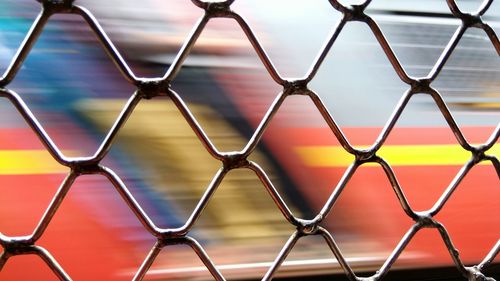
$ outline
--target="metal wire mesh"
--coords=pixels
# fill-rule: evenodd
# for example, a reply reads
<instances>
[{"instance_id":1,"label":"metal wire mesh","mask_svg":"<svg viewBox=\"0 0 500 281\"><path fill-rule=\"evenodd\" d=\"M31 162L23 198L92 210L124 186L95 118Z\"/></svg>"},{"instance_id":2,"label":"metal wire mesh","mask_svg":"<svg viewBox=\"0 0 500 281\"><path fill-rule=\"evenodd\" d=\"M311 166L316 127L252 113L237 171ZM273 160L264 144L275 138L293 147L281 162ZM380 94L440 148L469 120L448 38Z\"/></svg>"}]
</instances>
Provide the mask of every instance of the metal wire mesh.
<instances>
[{"instance_id":1,"label":"metal wire mesh","mask_svg":"<svg viewBox=\"0 0 500 281\"><path fill-rule=\"evenodd\" d=\"M31 236L9 237L0 233L0 243L3 249L0 259L0 270L9 258L18 255L38 255L62 281L72 279L48 251L37 244L75 181L80 175L97 174L105 176L113 185L147 231L157 240L132 280L141 280L164 247L176 244L188 245L199 257L214 278L220 280L226 280L198 241L190 236L191 230L228 172L234 169L249 169L255 173L286 220L296 228L262 279L271 280L299 239L305 236L317 235L323 238L350 280L380 280L385 276L417 232L424 228L434 228L438 230L455 265L462 275L470 280L495 280L484 275L484 271L493 261L500 251L500 239L480 264L468 267L463 264L447 230L435 217L441 210L462 180L474 166L483 161L490 161L500 176L500 161L494 156L486 153L500 138L500 123L486 143L476 146L468 143L447 107L441 94L433 87L433 83L440 73L467 29L476 28L484 30L499 55L500 42L493 29L481 19L494 0L486 0L475 13L463 13L453 0L446 1L453 16L462 22L428 75L424 77L410 77L397 58L375 20L364 12L372 1L366 0L362 4L347 6L336 0L329 0L330 4L343 15L304 77L299 79L288 79L281 76L245 19L230 9L234 0L217 2L191 1L206 12L197 22L171 65L162 77L144 78L135 75L93 15L84 7L74 4L72 0L39 0L42 9L0 81L0 95L12 103L57 162L71 169ZM94 155L77 158L65 156L58 148L19 95L13 91L6 88L13 80L51 16L60 13L77 14L85 20L96 35L109 56L126 80L137 88ZM214 176L201 199L183 226L178 228L159 228L149 217L117 174L101 164L111 147L118 133L141 100L152 98L165 95L171 99L211 156L221 162L221 167ZM176 77L195 43L209 21L215 18L229 18L235 20L244 32L272 79L283 87L245 147L238 152L221 152L214 145L181 97L171 89L170 84ZM311 220L302 219L294 215L259 164L248 159L259 143L266 129L284 101L291 95L304 95L310 98L344 149L355 158L319 213ZM369 27L399 77L408 87L376 141L369 149L357 149L351 145L317 94L308 88L308 84L315 76L337 38L347 24L354 21L361 22ZM416 212L411 208L389 163L377 155L413 95L424 94L432 97L463 150L470 152L470 159L461 169L432 208L428 211ZM414 222L379 270L372 277L358 277L344 257L331 233L322 226L322 221L328 216L349 180L360 166L371 162L381 166L389 180L403 210Z\"/></svg>"}]
</instances>

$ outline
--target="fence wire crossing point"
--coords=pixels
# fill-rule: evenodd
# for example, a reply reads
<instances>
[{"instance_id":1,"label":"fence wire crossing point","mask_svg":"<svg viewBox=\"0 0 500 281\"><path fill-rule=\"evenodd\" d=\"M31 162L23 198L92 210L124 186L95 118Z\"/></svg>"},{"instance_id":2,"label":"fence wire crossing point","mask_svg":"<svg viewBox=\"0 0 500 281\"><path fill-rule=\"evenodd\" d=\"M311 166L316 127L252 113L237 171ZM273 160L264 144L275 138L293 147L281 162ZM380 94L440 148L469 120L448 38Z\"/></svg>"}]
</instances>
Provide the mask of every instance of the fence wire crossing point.
<instances>
[{"instance_id":1,"label":"fence wire crossing point","mask_svg":"<svg viewBox=\"0 0 500 281\"><path fill-rule=\"evenodd\" d=\"M0 96L10 101L28 124L47 150L59 164L71 168L69 173L50 203L37 226L31 235L11 238L0 233L0 241L3 251L0 255L0 271L11 256L20 255L38 255L61 280L72 280L65 270L49 252L37 244L78 176L86 174L100 174L108 179L148 232L157 239L132 280L142 280L150 267L163 248L173 245L184 244L193 249L215 280L226 280L198 241L189 235L210 200L228 172L234 169L249 169L255 173L286 220L296 228L262 279L271 280L298 240L305 236L316 235L321 236L350 280L382 280L418 231L424 228L433 228L438 231L457 269L467 280L495 280L484 274L500 251L500 239L478 265L468 267L463 264L447 230L435 217L441 210L462 180L474 166L483 161L490 161L500 177L500 162L495 156L486 153L500 138L500 122L486 143L476 146L468 143L447 107L442 96L432 85L468 28L482 28L500 56L500 42L494 31L482 18L494 0L485 0L475 13L463 13L454 0L446 1L453 16L461 21L454 34L432 69L426 77L413 77L407 74L375 20L364 12L371 2L367 0L361 4L348 6L336 0L328 0L332 7L342 14L341 19L316 57L306 75L298 79L289 79L281 76L245 19L230 8L234 0L215 2L192 0L193 4L205 11L194 27L171 65L163 76L151 78L137 77L93 15L84 7L77 5L71 0L38 0L41 5L41 10L0 81ZM96 35L98 40L125 80L136 86L136 92L132 95L94 155L86 157L68 157L59 149L20 96L7 87L13 80L51 16L59 13L76 14L82 17ZM143 209L117 174L111 169L101 165L118 133L141 100L153 98L158 96L168 96L191 127L210 155L221 163L221 167L214 176L196 207L181 228L159 228ZM271 78L284 88L273 103L243 150L236 152L221 152L214 145L181 97L170 88L170 84L176 77L198 38L208 22L215 18L231 18L244 32ZM355 158L319 213L312 220L304 220L294 215L260 165L247 159L259 144L266 129L286 98L293 95L306 95L311 99L344 149ZM360 150L351 145L317 94L308 88L308 83L313 80L319 68L344 27L352 21L362 22L369 27L401 81L407 84L408 88L374 144L368 149ZM471 154L470 159L461 169L432 208L423 212L417 212L412 209L390 165L377 154L400 117L409 101L416 94L425 94L433 99L453 132L460 146ZM360 277L356 275L339 248L332 234L321 225L330 213L344 188L358 168L365 163L375 163L382 167L389 180L403 210L414 222L382 266L372 277Z\"/></svg>"}]
</instances>

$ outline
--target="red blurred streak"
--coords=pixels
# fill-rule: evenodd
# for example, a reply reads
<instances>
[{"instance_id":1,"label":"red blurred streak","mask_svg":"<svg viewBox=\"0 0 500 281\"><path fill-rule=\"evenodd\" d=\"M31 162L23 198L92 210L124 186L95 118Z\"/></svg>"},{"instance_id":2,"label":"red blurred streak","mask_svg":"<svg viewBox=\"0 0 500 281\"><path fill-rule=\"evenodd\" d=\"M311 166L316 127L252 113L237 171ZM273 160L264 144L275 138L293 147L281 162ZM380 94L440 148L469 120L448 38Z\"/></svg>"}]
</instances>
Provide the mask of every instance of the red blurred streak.
<instances>
[{"instance_id":1,"label":"red blurred streak","mask_svg":"<svg viewBox=\"0 0 500 281\"><path fill-rule=\"evenodd\" d=\"M74 280L130 280L132 276L123 276L116 274L125 268L138 268L141 258L133 244L122 240L110 227L100 223L83 207L70 191L43 236L37 244L47 249ZM0 182L2 198L2 204L0 204L0 228L5 235L28 235L32 233L43 213L47 207L58 186L62 181L62 175L25 175L21 176L0 176ZM11 262L16 256L10 258L0 276L2 280L21 280L19 276L25 276L24 263ZM42 266L30 269L30 274L33 278L39 276L47 276L41 272L45 270Z\"/></svg>"},{"instance_id":2,"label":"red blurred streak","mask_svg":"<svg viewBox=\"0 0 500 281\"><path fill-rule=\"evenodd\" d=\"M318 212L332 193L347 168L316 168L307 166L293 149L299 146L340 145L334 134L314 108L307 104L309 101L296 99L284 103L263 135L264 141L283 168L296 184L307 203ZM361 240L366 239L380 242L384 245L382 251L391 252L413 222L403 211L381 166L361 166L356 172L344 190L326 221L334 229L334 233L348 233ZM478 262L483 259L487 252L495 243L500 232L500 217L494 215L500 213L498 178L491 165L473 167L473 172L469 173L438 217L451 230L459 229L464 223L460 216L451 215L447 211L447 205L453 204L452 214L458 210L469 208L471 201L477 201L469 221L470 229L452 233L452 240L457 242L460 251L465 253L464 262ZM460 170L461 166L436 166L410 167L393 167L411 206L418 211L430 209ZM276 94L272 92L273 86L262 77L264 73L256 74L255 80L248 81L250 75L226 72L217 74L218 79L225 88L234 103L254 128L258 126ZM394 127L384 145L414 145L459 144L449 127ZM452 260L437 232L422 231L410 242L409 249L423 252L429 256L424 260L416 261L411 266L425 266L452 265ZM342 131L352 146L371 146L381 133L383 128L373 127L343 127ZM494 132L494 127L462 127L462 132L470 144L483 144ZM476 229L483 230L481 237L473 240L470 234ZM477 186L485 187L487 195L477 193ZM479 214L483 216L482 220L474 219ZM258 81L259 88L253 86Z\"/></svg>"}]
</instances>

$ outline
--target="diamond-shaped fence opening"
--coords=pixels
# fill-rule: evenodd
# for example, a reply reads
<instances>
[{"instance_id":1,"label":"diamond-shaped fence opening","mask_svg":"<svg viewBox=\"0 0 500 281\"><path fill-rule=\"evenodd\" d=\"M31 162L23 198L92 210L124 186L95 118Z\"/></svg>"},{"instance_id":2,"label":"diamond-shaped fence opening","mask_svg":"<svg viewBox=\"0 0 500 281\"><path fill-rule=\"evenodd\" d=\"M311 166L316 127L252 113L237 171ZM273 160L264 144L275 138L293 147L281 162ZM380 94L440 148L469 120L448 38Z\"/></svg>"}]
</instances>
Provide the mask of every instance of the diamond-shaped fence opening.
<instances>
[{"instance_id":1,"label":"diamond-shaped fence opening","mask_svg":"<svg viewBox=\"0 0 500 281\"><path fill-rule=\"evenodd\" d=\"M159 4L155 1L143 1L139 7L135 1L108 0L104 2L97 0L78 0L77 4L88 8L100 23L107 34L135 73L139 76L152 77L163 75L173 61L179 49L187 39L194 24L203 15L203 11L189 1L173 0Z\"/></svg>"},{"instance_id":2,"label":"diamond-shaped fence opening","mask_svg":"<svg viewBox=\"0 0 500 281\"><path fill-rule=\"evenodd\" d=\"M145 275L143 280L212 280L213 278L208 269L188 244L173 244L164 246L157 256L150 268ZM129 268L122 273L127 276L129 281L136 272L134 268ZM225 272L225 275L231 274L231 272Z\"/></svg>"},{"instance_id":3,"label":"diamond-shaped fence opening","mask_svg":"<svg viewBox=\"0 0 500 281\"><path fill-rule=\"evenodd\" d=\"M497 51L491 43L486 32L481 29L468 29L464 34L450 58L435 82L435 87L442 94L454 117L457 123L464 132L466 138L476 138L476 134L468 134L466 127L489 127L491 132L498 123L498 116L500 96L500 58ZM481 142L485 142L492 133L488 133L482 136Z\"/></svg>"},{"instance_id":4,"label":"diamond-shaped fence opening","mask_svg":"<svg viewBox=\"0 0 500 281\"><path fill-rule=\"evenodd\" d=\"M407 21L401 22L395 12L387 11L377 11L374 15L374 19L378 22L387 39L390 43L402 64L410 75L417 77L425 77L433 67L455 31L460 22L456 19L452 18L439 18L434 21L429 19L416 16L414 17L408 17Z\"/></svg>"},{"instance_id":5,"label":"diamond-shaped fence opening","mask_svg":"<svg viewBox=\"0 0 500 281\"><path fill-rule=\"evenodd\" d=\"M456 191L450 199L446 206L437 217L441 221L446 225L451 237L455 237L454 241L461 254L461 256L465 263L473 263L474 257L485 257L498 240L498 235L496 235L500 230L500 218L492 218L497 221L491 224L481 218L483 213L496 212L500 212L500 203L499 205L500 191L497 187L499 183L498 176L493 166L487 161L485 161L470 170L458 186ZM475 197L468 196L468 190L474 190L479 194ZM471 232L463 232L464 228L478 230ZM464 218L461 223L457 223L456 217ZM462 233L465 235L457 235L457 233Z\"/></svg>"},{"instance_id":6,"label":"diamond-shaped fence opening","mask_svg":"<svg viewBox=\"0 0 500 281\"><path fill-rule=\"evenodd\" d=\"M363 127L379 128L381 130L408 87L400 78L381 47L374 33L377 29L372 29L364 23L356 22L349 22L343 25L339 24L337 29L339 33L331 36L330 40L335 40L330 50L325 54L325 58L311 82L311 88L321 97L332 116L342 128ZM348 140L357 137L349 130L343 130ZM366 139L363 143L373 143L376 139ZM363 114L357 114L353 117L351 112L363 112ZM362 81L358 80L360 76L368 76ZM373 95L377 95L377 99L369 99ZM363 134L364 137L368 138L369 134Z\"/></svg>"},{"instance_id":7,"label":"diamond-shaped fence opening","mask_svg":"<svg viewBox=\"0 0 500 281\"><path fill-rule=\"evenodd\" d=\"M148 233L106 177L99 175L85 175L77 178L55 214L43 235L37 243L43 247L60 260L60 264L74 280L88 279L122 280L131 278L123 278L117 274L124 269L138 269L149 250L155 239ZM93 239L74 239L80 237L80 233L85 233ZM81 263L90 264L97 261L94 267L82 267ZM114 234L107 230L112 229Z\"/></svg>"},{"instance_id":8,"label":"diamond-shaped fence opening","mask_svg":"<svg viewBox=\"0 0 500 281\"><path fill-rule=\"evenodd\" d=\"M170 98L158 97L151 100L143 100L136 107L121 131L110 151L110 157L105 158L103 163L117 172L132 193L143 206L145 210L159 226L178 227L189 217L219 168L221 164L208 153ZM93 99L79 105L88 111L86 118L99 128L106 129L102 124L112 120L121 109L121 101L116 99ZM189 109L203 118L212 113L208 107L192 105ZM145 170L141 172L130 173L136 167L140 167ZM230 132L226 132L226 140L231 138ZM198 165L191 165L194 161ZM191 175L198 174L197 178Z\"/></svg>"},{"instance_id":9,"label":"diamond-shaped fence opening","mask_svg":"<svg viewBox=\"0 0 500 281\"><path fill-rule=\"evenodd\" d=\"M0 95L16 109L1 112L7 116L14 114L24 119L28 133L39 141L55 165L66 170L66 176L32 232L16 236L0 228L0 277L7 280L29 277L6 267L17 258L34 257L45 266L39 276L43 279L51 271L61 280L100 278L111 280L142 280L149 272L156 273L162 251L174 250L173 255L184 255L172 245L186 246L191 258L196 255L203 265L180 265L171 257L169 266L191 272L202 271L217 280L248 278L267 280L303 269L305 273L319 266L332 266L350 280L381 280L396 268L407 267L406 259L414 261L416 267L447 266L467 280L495 280L490 270L498 262L499 246L495 220L499 202L483 199L478 203L490 205L474 216L467 212L454 219L444 213L463 199L462 192L494 198L499 186L500 164L497 151L500 128L495 102L488 101L488 118L494 121L467 128L460 126L452 109L457 101L462 102L470 89L482 92L475 98L496 97L496 69L475 75L474 60L482 60L482 50L470 45L470 39L480 39L491 56L483 63L497 67L500 43L496 34L498 24L494 1L486 0L473 8L448 0L445 7L408 9L408 4L380 7L370 1L325 1L335 18L341 16L302 78L283 77L283 64L275 64L254 28L243 16L248 10L233 9L234 0L212 1L192 0L190 5L198 14L198 22L192 16L177 19L193 27L180 48L167 30L159 29L152 48L121 35L112 39L105 33L118 23L102 25L85 6L101 9L90 1L38 0L40 12L29 31L20 28L13 31L9 19L0 29L27 34L16 53L12 53L12 42L0 48L0 61L11 61L0 79ZM57 36L70 37L84 28L96 37L88 44L106 52L90 68L81 70L81 75L92 74L104 80L114 79L135 90L120 96L121 106L116 107L117 97L107 91L92 95L93 78L84 98L77 101L79 86L68 89L56 85L55 90L63 92L51 101L50 116L61 103L71 100L75 111L88 111L80 120L105 133L104 140L94 140L95 154L77 158L54 143L54 132L41 125L38 99L50 94L51 79L31 79L21 74L32 69L64 80L64 68L53 70L44 67L56 58L49 56L32 65L28 61L36 58L41 35L58 16L67 19L67 14L78 17L78 24L61 23L65 30L56 30ZM198 63L221 64L222 60L216 56L228 53L226 45L244 42L244 50L233 53L240 59L251 53L266 70L253 77L279 89L253 88L247 83L221 83L224 91L231 91L224 106L233 106L246 122L240 129L238 123L212 117L224 115L223 108L190 103L188 99L196 100L196 92L187 94L175 88L196 52L197 45L210 24L225 26L229 20L242 36L239 40L205 41L213 46ZM290 194L292 184L312 182L316 173L305 164L298 181L283 160L265 140L273 122L280 123L282 105L294 96L304 96L315 105L300 112L306 117L314 113L327 123L321 135L297 122L282 122L291 129L283 134L275 134L275 145L293 147L290 131L295 129L309 138L324 135L335 139L338 150L327 147L313 157L295 157L297 161L343 163L344 174L332 182L324 203L306 207L298 206L318 187L297 188ZM452 133L457 150L468 157L458 159L443 152L446 148L423 145L422 154L414 150L408 156L391 150L392 139L401 128L395 125L406 116L415 95L425 95L439 109L435 112L446 121L440 127ZM413 161L435 149L441 155L437 161L459 161L458 170L430 207L421 209L413 206L397 167L400 160ZM383 26L399 17L403 28L431 19L436 25L456 24L453 34L438 47L438 56L419 53L423 60L401 62L398 58L399 47L419 48L416 36L393 45L383 31L393 32L392 26ZM373 40L363 46L368 50L379 49L374 59L385 63L374 68L362 63L357 71L350 60L337 62L341 66L336 72L319 75L331 56L337 55L338 36L349 35L357 21L364 26ZM373 250L369 240L355 245L356 250L372 256L377 251L382 258L363 267L369 274L361 273L345 242L356 235L382 234L395 233L382 250ZM242 244L236 239L250 240L258 246L242 250L242 256L260 251L270 240L260 241L266 234L279 237L272 260L244 262L236 265L225 264ZM288 261L289 254L311 235L332 255L330 260L313 262L300 250L301 261ZM456 222L476 220L478 216L486 221L471 225L471 231L491 231L486 239L472 235L468 244L481 243L480 251L469 252L472 246L465 246L464 235L455 230ZM129 63L132 59L162 70L161 76L139 77ZM16 188L30 191L21 201L27 201L41 181L25 183L2 186L2 195ZM73 218L90 203L99 205L89 210L113 217L103 223L98 216L85 215L80 221ZM169 15L190 13L178 6L156 1L146 1L158 10L170 8ZM277 37L273 44L285 49L306 39L298 33L293 38ZM119 251L105 248L112 245L122 250L125 243L131 254L115 255L113 264L100 262L99 258ZM210 79L248 80L248 76L213 71ZM186 216L177 217L176 200L192 200ZM85 267L74 267L85 255L98 276L85 275ZM137 55L123 56L113 41L129 44ZM108 76L108 69L97 67L100 59L113 63L117 77ZM172 105L173 115L138 108L149 104L164 109ZM433 176L422 176L416 180L418 192L426 194L426 184ZM92 141L76 135L70 143L80 149ZM267 104L247 98L257 91L271 98ZM191 139L178 138L179 128L173 120L182 122ZM213 106L221 96L201 85ZM275 57L292 61L306 56L292 52ZM28 87L44 93L30 97L16 91L19 84L19 92ZM78 230L98 224L104 230L93 234ZM188 148L194 139L201 151L203 161ZM133 146L119 145L120 140L139 146L135 156L126 154ZM61 134L71 134L72 117L62 118L71 126L60 129ZM245 276L229 273L236 268L239 274L253 268L261 270ZM281 17L262 17L265 24L271 25L273 20L283 23ZM20 216L0 213L2 220L16 221ZM443 86L442 76L455 79L450 88ZM151 118L166 119L165 126L148 123ZM389 82L379 68L387 70L398 83ZM396 92L394 102L386 102L388 89ZM371 60L373 52L360 52L359 59ZM468 136L475 131L489 136L487 140ZM432 134L432 130L414 126L418 134ZM324 81L325 88L311 89L309 84ZM137 232L130 232L126 225L132 217ZM149 17L147 11L137 10L139 20ZM77 250L64 251L76 245L88 254L79 255ZM12 202L6 204L21 208L30 202ZM218 144L232 137L234 142L223 148ZM328 108L323 100L328 95L335 106ZM353 81L343 78L345 71L352 70ZM18 159L5 157L8 166L14 166ZM188 195L193 186L200 189L196 196ZM369 80L373 83L357 92L358 87ZM138 176L143 172L153 174L148 180ZM186 84L202 82L194 75ZM2 153L27 153L2 148ZM213 172L203 173L209 169L206 161L214 164ZM79 181L85 181L82 190L75 190ZM375 141L357 140L365 134ZM54 229L68 231L59 238ZM1 127L1 131L11 137L13 132ZM484 94L481 87L492 89L493 93ZM349 227L336 227L337 221L346 223ZM121 208L113 207L112 201L120 202ZM264 4L258 11L270 12ZM488 177L476 175L484 172L488 168ZM350 194L353 185L361 190ZM454 62L454 54L458 54L460 63ZM348 123L361 117L366 121ZM461 249L468 253L465 258L460 255ZM164 132L175 132L170 139ZM135 133L125 131L128 124ZM89 175L100 180L87 181ZM27 162L20 168L29 171ZM112 269L122 264L125 270ZM102 6L108 11L118 7ZM379 173L372 178L374 166ZM453 73L465 67L463 74ZM156 166L177 168L163 170ZM332 173L328 166L322 173ZM66 43L62 50L72 49ZM433 169L432 161L425 169ZM165 44L165 51L156 46ZM235 73L245 69L240 65ZM343 107L341 101L350 101Z\"/></svg>"},{"instance_id":10,"label":"diamond-shaped fence opening","mask_svg":"<svg viewBox=\"0 0 500 281\"><path fill-rule=\"evenodd\" d=\"M411 97L395 127L391 131L386 141L379 151L379 155L385 159L391 166L410 204L415 211L422 211L430 209L441 196L463 166L470 159L471 154L460 146L453 131L447 126L447 122L432 96L418 94ZM493 129L489 128L475 128L477 135L484 130ZM422 178L432 178L432 181L421 181ZM424 189L426 193L420 192Z\"/></svg>"},{"instance_id":11,"label":"diamond-shaped fence opening","mask_svg":"<svg viewBox=\"0 0 500 281\"><path fill-rule=\"evenodd\" d=\"M241 1L237 1L232 5L233 9L246 19L273 62L283 75L289 77L300 77L305 75L318 53L323 47L334 30L342 15L333 9L327 1L319 1L314 5L310 5L305 2L298 0L276 0L271 2L264 0L256 0L251 2ZM266 7L265 12L261 7ZM289 57L295 57L291 61ZM283 48L284 43L287 47Z\"/></svg>"},{"instance_id":12,"label":"diamond-shaped fence opening","mask_svg":"<svg viewBox=\"0 0 500 281\"><path fill-rule=\"evenodd\" d=\"M278 165L290 175L293 185L285 184L281 191L286 193L288 202L301 210L303 219L313 219L320 211L327 201L335 187L341 180L349 166L354 160L354 156L348 153L342 146L328 125L336 126L332 118L325 118L317 109L315 94L311 92L312 98L306 95L290 96L282 101L282 96L276 99L277 110L262 137L262 143L277 155ZM261 163L251 155L249 159ZM306 191L314 188L312 194Z\"/></svg>"},{"instance_id":13,"label":"diamond-shaped fence opening","mask_svg":"<svg viewBox=\"0 0 500 281\"><path fill-rule=\"evenodd\" d=\"M189 107L202 104L208 110L195 112L191 111L194 117L218 150L226 152L235 151L241 151L254 133L256 127L281 89L280 85L276 84L268 74L259 57L253 48L240 24L235 19L211 19L204 27L178 72L173 76L172 89L186 102ZM238 142L230 136L232 131L244 137ZM248 117L255 114L254 118Z\"/></svg>"},{"instance_id":14,"label":"diamond-shaped fence opening","mask_svg":"<svg viewBox=\"0 0 500 281\"><path fill-rule=\"evenodd\" d=\"M401 239L412 225L412 221L405 213L382 167L377 164L365 164L356 168L352 176L343 189L337 190L343 186L336 187L335 194L339 194L329 216L325 220L325 228L330 231L344 257L353 261L353 269L356 274L361 273L367 276L371 276L381 267L391 254L391 250L395 248ZM370 249L372 259L369 265L363 264L365 256L359 252L361 244L361 249ZM384 206L373 204L373 198L385 202ZM363 220L368 216L372 217L369 221Z\"/></svg>"},{"instance_id":15,"label":"diamond-shaped fence opening","mask_svg":"<svg viewBox=\"0 0 500 281\"><path fill-rule=\"evenodd\" d=\"M258 272L253 273L251 278L261 277L267 268L259 263L269 263L274 259L289 236L296 229L286 221L273 200L255 172L249 169L238 169L230 172L226 175L205 209L199 220L193 228L193 237L200 239L215 265L219 267L224 275L226 271L232 276L228 276L228 280L238 280L233 277L238 270L230 270L232 264L242 264L253 265ZM230 208L233 212L225 212L226 208Z\"/></svg>"},{"instance_id":16,"label":"diamond-shaped fence opening","mask_svg":"<svg viewBox=\"0 0 500 281\"><path fill-rule=\"evenodd\" d=\"M126 83L118 83L122 78L120 72L107 57L95 34L82 17L78 15L57 14L50 17L44 26L28 57L24 61L16 76L9 88L19 95L37 118L41 125L49 134L57 147L62 150L65 157L89 156L95 153L98 149L100 142L104 139L114 120L107 123L107 129L103 132L89 130L82 118L85 114L82 110L78 110L78 103L84 100L103 96L110 97L123 98L122 107L126 104L126 99L134 92L134 86ZM72 150L71 154L65 154L65 150ZM120 112L116 112L114 119L118 118Z\"/></svg>"}]
</instances>

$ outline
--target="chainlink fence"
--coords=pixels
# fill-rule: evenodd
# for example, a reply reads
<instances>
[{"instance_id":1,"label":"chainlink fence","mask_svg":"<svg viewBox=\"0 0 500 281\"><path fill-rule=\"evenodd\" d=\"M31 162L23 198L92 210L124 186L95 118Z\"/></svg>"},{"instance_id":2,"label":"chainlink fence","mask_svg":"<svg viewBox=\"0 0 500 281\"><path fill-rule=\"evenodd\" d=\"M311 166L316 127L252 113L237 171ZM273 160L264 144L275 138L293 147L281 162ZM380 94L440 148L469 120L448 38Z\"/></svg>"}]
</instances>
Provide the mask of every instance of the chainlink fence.
<instances>
[{"instance_id":1,"label":"chainlink fence","mask_svg":"<svg viewBox=\"0 0 500 281\"><path fill-rule=\"evenodd\" d=\"M464 13L453 0L446 1L453 16L462 21L429 74L424 77L413 77L407 74L375 20L364 12L371 2L367 0L358 5L345 5L336 0L328 1L343 16L302 79L288 79L281 76L245 19L231 9L232 0L218 2L190 1L206 12L197 22L168 70L162 77L144 78L135 75L93 15L84 7L78 5L69 0L40 0L41 11L32 26L0 81L0 95L13 104L51 155L58 163L71 169L33 233L29 236L11 237L0 234L0 243L3 249L0 259L0 270L12 256L33 254L40 257L61 280L71 280L71 278L48 251L37 244L75 181L80 175L97 174L105 176L113 185L147 231L157 239L132 280L141 280L162 250L170 245L189 245L216 280L226 280L197 239L191 238L190 233L220 184L229 171L236 169L249 169L255 173L282 214L284 219L296 228L261 280L271 280L301 237L314 235L322 237L350 280L380 280L385 276L417 232L425 228L437 229L456 267L464 277L470 280L495 280L484 275L484 270L490 266L500 251L500 239L481 263L473 266L465 266L460 257L445 226L435 219L462 180L474 166L484 161L489 161L500 176L500 162L495 156L486 153L500 138L500 123L486 143L475 146L468 143L451 114L441 94L434 88L433 84L466 31L473 28L484 30L496 51L500 55L500 42L493 29L481 19L494 0L485 0L475 13ZM93 156L76 158L66 156L58 148L19 95L8 88L52 15L64 13L80 15L90 26L109 56L126 80L138 89L130 98L100 146ZM111 148L116 137L141 100L154 98L159 96L166 96L170 98L211 156L220 162L221 166L206 189L202 197L183 226L178 228L160 228L149 217L121 179L112 169L105 167L101 163ZM219 151L197 121L182 98L169 85L176 77L192 48L208 22L215 18L229 18L234 20L244 32L271 77L283 89L276 98L243 150L235 152ZM355 158L315 219L305 220L294 215L260 165L247 159L254 152L269 124L286 99L294 95L303 95L310 98L343 148ZM369 149L359 149L352 146L317 94L307 88L346 25L352 22L362 22L369 27L402 82L407 85L407 89L376 141ZM470 152L470 159L461 169L432 208L428 211L416 212L410 206L390 164L377 154L413 95L424 94L431 97L446 120L462 149ZM367 163L374 163L383 168L402 209L414 222L379 270L372 277L358 277L355 273L339 248L331 232L321 225L331 211L346 185L358 168Z\"/></svg>"}]
</instances>

